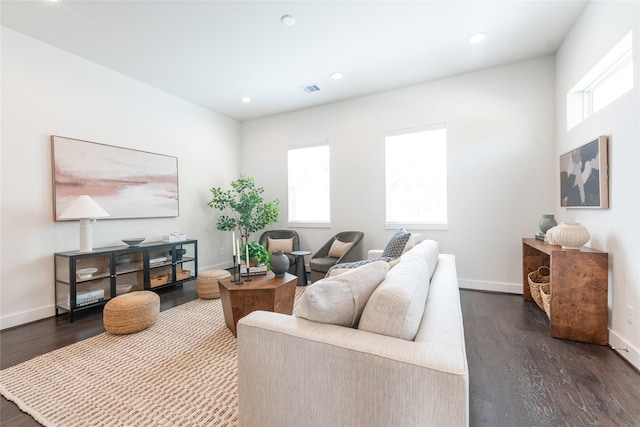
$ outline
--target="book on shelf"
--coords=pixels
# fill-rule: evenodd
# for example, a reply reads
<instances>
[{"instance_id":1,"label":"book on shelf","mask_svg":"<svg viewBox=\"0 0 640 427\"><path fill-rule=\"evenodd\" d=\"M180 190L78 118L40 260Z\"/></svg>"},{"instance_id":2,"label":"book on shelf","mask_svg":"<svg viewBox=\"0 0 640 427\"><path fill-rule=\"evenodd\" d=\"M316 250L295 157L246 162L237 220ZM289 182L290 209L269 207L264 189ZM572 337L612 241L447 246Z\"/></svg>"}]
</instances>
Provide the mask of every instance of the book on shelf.
<instances>
[{"instance_id":1,"label":"book on shelf","mask_svg":"<svg viewBox=\"0 0 640 427\"><path fill-rule=\"evenodd\" d=\"M89 305L100 301L104 299L104 289L99 289L90 291L82 292L78 292L76 295L76 306L80 307L81 306ZM67 297L67 303L70 304L70 294Z\"/></svg>"}]
</instances>

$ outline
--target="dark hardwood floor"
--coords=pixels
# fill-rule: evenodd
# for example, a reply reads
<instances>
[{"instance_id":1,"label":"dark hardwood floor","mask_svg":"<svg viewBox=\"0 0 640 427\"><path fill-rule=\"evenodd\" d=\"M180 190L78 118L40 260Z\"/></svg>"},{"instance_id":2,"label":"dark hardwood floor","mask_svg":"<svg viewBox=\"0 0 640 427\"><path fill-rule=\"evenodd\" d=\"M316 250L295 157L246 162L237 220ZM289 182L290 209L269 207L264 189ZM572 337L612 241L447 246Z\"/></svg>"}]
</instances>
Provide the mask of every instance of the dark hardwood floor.
<instances>
[{"instance_id":1,"label":"dark hardwood floor","mask_svg":"<svg viewBox=\"0 0 640 427\"><path fill-rule=\"evenodd\" d=\"M477 426L619 426L640 426L640 374L608 347L555 339L549 336L547 316L532 303L524 302L521 296L462 290L461 294L470 376L470 426ZM69 324L67 315L43 320L0 332L0 367L3 369L42 354L103 332L101 309L92 309L78 315L75 323ZM194 281L160 291L162 311L196 298ZM12 403L2 397L0 425L8 427L39 426L31 417L23 413Z\"/></svg>"}]
</instances>

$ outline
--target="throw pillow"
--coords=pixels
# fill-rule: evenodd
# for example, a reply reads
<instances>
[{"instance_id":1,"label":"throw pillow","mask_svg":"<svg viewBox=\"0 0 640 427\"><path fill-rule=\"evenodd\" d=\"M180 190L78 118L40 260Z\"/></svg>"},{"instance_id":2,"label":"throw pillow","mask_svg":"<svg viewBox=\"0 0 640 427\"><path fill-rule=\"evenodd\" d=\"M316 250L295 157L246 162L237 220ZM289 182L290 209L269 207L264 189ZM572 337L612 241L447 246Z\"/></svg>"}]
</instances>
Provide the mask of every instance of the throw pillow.
<instances>
[{"instance_id":1,"label":"throw pillow","mask_svg":"<svg viewBox=\"0 0 640 427\"><path fill-rule=\"evenodd\" d=\"M343 242L337 239L335 239L332 244L328 252L328 257L332 257L339 258L346 252L350 249L354 242Z\"/></svg>"},{"instance_id":2,"label":"throw pillow","mask_svg":"<svg viewBox=\"0 0 640 427\"><path fill-rule=\"evenodd\" d=\"M284 239L273 239L268 236L267 249L268 252L273 252L277 250L281 250L286 253L291 253L293 250L293 242L294 238Z\"/></svg>"},{"instance_id":3,"label":"throw pillow","mask_svg":"<svg viewBox=\"0 0 640 427\"><path fill-rule=\"evenodd\" d=\"M357 327L364 308L369 298L376 288L384 279L388 270L388 264L382 260L364 265L337 276L322 279L308 286L295 310L295 315L315 322L326 323L349 327Z\"/></svg>"},{"instance_id":4,"label":"throw pillow","mask_svg":"<svg viewBox=\"0 0 640 427\"><path fill-rule=\"evenodd\" d=\"M406 245L412 233L407 232L404 228L401 228L392 236L382 253L382 257L388 257L397 258L401 256Z\"/></svg>"}]
</instances>

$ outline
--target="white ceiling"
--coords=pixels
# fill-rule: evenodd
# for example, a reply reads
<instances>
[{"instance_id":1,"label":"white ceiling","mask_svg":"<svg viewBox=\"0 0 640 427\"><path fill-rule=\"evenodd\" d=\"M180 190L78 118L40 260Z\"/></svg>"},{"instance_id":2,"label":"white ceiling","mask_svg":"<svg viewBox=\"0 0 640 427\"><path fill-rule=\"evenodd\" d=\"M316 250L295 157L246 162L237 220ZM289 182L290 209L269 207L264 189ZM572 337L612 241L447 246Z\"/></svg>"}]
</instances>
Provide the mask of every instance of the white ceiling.
<instances>
[{"instance_id":1,"label":"white ceiling","mask_svg":"<svg viewBox=\"0 0 640 427\"><path fill-rule=\"evenodd\" d=\"M3 1L0 11L2 25L240 121L333 102L553 53L586 5L585 1L262 1L71 1ZM484 42L473 45L468 42L469 36L480 31L489 33ZM294 16L297 23L291 27L283 26L279 19L286 14ZM321 91L306 94L300 87L315 83ZM341 71L345 76L339 82L329 78L333 71ZM239 101L244 95L252 98L250 105Z\"/></svg>"}]
</instances>

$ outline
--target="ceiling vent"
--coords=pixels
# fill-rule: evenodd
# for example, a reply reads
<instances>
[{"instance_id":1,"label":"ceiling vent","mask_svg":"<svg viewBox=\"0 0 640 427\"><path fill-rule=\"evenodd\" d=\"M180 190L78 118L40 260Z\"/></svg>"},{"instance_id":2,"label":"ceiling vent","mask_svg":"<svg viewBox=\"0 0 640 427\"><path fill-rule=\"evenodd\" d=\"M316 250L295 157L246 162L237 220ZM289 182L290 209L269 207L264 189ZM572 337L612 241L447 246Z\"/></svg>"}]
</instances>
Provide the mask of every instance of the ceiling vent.
<instances>
[{"instance_id":1,"label":"ceiling vent","mask_svg":"<svg viewBox=\"0 0 640 427\"><path fill-rule=\"evenodd\" d=\"M302 90L306 93L311 93L319 91L320 89L317 85L313 84L314 85L309 85L302 87Z\"/></svg>"}]
</instances>

